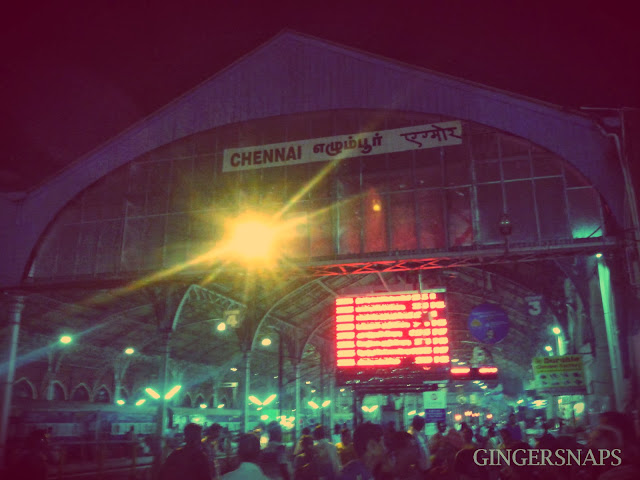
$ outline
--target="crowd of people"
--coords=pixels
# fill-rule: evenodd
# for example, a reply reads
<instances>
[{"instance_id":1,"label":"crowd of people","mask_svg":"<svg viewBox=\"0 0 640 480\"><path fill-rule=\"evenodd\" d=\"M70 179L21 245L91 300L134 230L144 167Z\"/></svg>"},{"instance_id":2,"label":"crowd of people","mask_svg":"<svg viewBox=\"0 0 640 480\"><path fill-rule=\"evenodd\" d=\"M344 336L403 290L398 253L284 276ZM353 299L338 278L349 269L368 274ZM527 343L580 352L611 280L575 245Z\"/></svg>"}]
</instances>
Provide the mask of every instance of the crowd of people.
<instances>
[{"instance_id":1,"label":"crowd of people","mask_svg":"<svg viewBox=\"0 0 640 480\"><path fill-rule=\"evenodd\" d=\"M262 447L259 432L246 433L237 437L236 465L220 465L221 451L219 440L219 427L213 426L206 430L203 438L202 427L192 423L185 427L185 446L177 449L168 457L161 470L161 480L193 479L220 480L428 480L432 479L455 480L469 479L512 480L558 479L565 480L607 480L640 478L640 456L632 423L624 414L609 412L602 414L586 445L580 444L572 436L552 434L548 423L542 436L528 439L513 414L504 425L489 424L474 428L464 423L449 428L445 423L437 423L437 433L426 436L424 417L414 417L407 431L397 430L392 422L384 426L368 422L359 425L352 431L344 426L336 427L331 435L323 425L303 429L294 446L282 443L282 428L276 423L267 426L268 442ZM618 449L621 461L604 465L521 465L510 464L490 465L479 461L478 452L491 450L510 451L525 451L543 449L554 452L559 450L588 451Z\"/></svg>"}]
</instances>

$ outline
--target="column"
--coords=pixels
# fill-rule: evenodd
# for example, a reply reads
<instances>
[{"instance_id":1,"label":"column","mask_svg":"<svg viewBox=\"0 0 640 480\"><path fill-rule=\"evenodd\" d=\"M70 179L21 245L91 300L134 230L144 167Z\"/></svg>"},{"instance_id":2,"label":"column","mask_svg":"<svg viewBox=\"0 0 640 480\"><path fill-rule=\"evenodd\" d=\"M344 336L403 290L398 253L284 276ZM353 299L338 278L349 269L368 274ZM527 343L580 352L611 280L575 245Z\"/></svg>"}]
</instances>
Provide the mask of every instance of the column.
<instances>
[{"instance_id":1,"label":"column","mask_svg":"<svg viewBox=\"0 0 640 480\"><path fill-rule=\"evenodd\" d=\"M611 369L612 380L614 391L614 403L616 410L620 412L624 411L624 404L623 385L622 383L623 377L618 328L614 296L611 285L611 272L603 257L597 259L598 272L605 324Z\"/></svg>"},{"instance_id":2,"label":"column","mask_svg":"<svg viewBox=\"0 0 640 480\"><path fill-rule=\"evenodd\" d=\"M294 366L295 378L295 424L294 433L295 437L294 441L297 442L300 436L300 421L302 418L302 414L300 392L300 385L301 381L300 376L300 362L297 360Z\"/></svg>"},{"instance_id":3,"label":"column","mask_svg":"<svg viewBox=\"0 0 640 480\"><path fill-rule=\"evenodd\" d=\"M244 365L244 385L242 391L242 397L240 400L242 405L243 411L241 426L241 432L246 433L248 429L249 421L249 404L248 397L250 394L250 375L251 377L250 365L251 351L245 351L243 355Z\"/></svg>"},{"instance_id":4,"label":"column","mask_svg":"<svg viewBox=\"0 0 640 480\"><path fill-rule=\"evenodd\" d=\"M7 370L4 376L2 388L2 402L0 416L0 468L4 467L6 459L6 445L8 434L9 419L11 406L12 388L15 374L19 329L21 318L21 313L24 307L24 297L20 296L11 297L11 302L9 305L9 329L10 331L6 353Z\"/></svg>"}]
</instances>

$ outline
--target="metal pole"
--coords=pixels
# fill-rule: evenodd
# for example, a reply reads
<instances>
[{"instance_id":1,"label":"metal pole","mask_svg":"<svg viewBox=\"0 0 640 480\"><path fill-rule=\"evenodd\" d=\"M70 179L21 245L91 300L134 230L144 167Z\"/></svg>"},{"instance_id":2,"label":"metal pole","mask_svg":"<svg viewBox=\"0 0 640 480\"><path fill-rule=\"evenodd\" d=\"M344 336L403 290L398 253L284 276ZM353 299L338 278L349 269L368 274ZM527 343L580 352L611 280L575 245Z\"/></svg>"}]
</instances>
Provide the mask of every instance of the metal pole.
<instances>
[{"instance_id":1,"label":"metal pole","mask_svg":"<svg viewBox=\"0 0 640 480\"><path fill-rule=\"evenodd\" d=\"M12 389L15 374L16 360L18 345L19 328L21 319L21 313L24 306L24 297L19 296L11 298L13 300L9 305L10 344L8 349L7 368L4 381L0 422L0 468L4 467L6 463L8 430L11 405Z\"/></svg>"},{"instance_id":2,"label":"metal pole","mask_svg":"<svg viewBox=\"0 0 640 480\"><path fill-rule=\"evenodd\" d=\"M295 379L295 426L294 430L295 434L295 442L297 442L299 438L300 434L300 422L302 419L301 403L300 392L300 362L298 362L294 365Z\"/></svg>"},{"instance_id":3,"label":"metal pole","mask_svg":"<svg viewBox=\"0 0 640 480\"><path fill-rule=\"evenodd\" d=\"M615 410L622 412L624 409L623 401L621 356L620 352L619 333L617 325L617 320L614 297L611 287L610 270L603 258L597 259L598 271L603 308L609 354L614 392Z\"/></svg>"},{"instance_id":4,"label":"metal pole","mask_svg":"<svg viewBox=\"0 0 640 480\"><path fill-rule=\"evenodd\" d=\"M245 376L243 392L243 396L241 400L243 407L243 415L242 419L241 428L242 433L246 433L248 431L249 421L249 404L248 397L250 393L250 364L251 352L247 350L244 354L244 370Z\"/></svg>"},{"instance_id":5,"label":"metal pole","mask_svg":"<svg viewBox=\"0 0 640 480\"><path fill-rule=\"evenodd\" d=\"M170 341L171 329L161 330L164 352L160 367L160 379L162 383L161 396L159 400L156 430L156 435L158 439L158 449L155 453L156 458L153 460L158 470L164 461L165 457L164 438L164 434L167 416L166 413L166 404L165 395L167 391L170 353Z\"/></svg>"},{"instance_id":6,"label":"metal pole","mask_svg":"<svg viewBox=\"0 0 640 480\"><path fill-rule=\"evenodd\" d=\"M279 414L281 421L283 414L283 389L284 391L283 375L284 365L283 367L284 356L284 352L282 339L282 335L280 332L278 339L279 339L278 360L278 392L279 410Z\"/></svg>"}]
</instances>

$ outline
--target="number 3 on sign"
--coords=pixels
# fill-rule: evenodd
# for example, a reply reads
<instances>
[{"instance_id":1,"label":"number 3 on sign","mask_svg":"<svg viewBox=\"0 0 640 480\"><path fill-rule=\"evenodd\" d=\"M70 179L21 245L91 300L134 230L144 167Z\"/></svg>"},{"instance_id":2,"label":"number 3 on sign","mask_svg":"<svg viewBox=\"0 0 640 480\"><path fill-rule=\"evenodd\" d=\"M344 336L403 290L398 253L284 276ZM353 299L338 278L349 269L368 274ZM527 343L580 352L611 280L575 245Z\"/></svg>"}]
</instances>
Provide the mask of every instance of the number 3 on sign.
<instances>
[{"instance_id":1,"label":"number 3 on sign","mask_svg":"<svg viewBox=\"0 0 640 480\"><path fill-rule=\"evenodd\" d=\"M532 316L539 316L542 312L542 305L541 307L542 300L542 296L533 296L529 297L526 297L526 301L528 306L528 314Z\"/></svg>"}]
</instances>

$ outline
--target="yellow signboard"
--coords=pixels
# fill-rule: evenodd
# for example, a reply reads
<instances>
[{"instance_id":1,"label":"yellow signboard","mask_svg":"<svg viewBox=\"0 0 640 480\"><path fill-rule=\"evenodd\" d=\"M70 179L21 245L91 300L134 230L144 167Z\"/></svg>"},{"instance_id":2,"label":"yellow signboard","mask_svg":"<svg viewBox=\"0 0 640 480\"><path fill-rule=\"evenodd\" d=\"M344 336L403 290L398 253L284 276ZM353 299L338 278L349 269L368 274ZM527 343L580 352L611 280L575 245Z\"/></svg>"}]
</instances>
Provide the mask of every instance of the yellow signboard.
<instances>
[{"instance_id":1,"label":"yellow signboard","mask_svg":"<svg viewBox=\"0 0 640 480\"><path fill-rule=\"evenodd\" d=\"M558 395L581 394L586 393L586 387L582 359L582 355L567 355L563 356L539 357L533 358L533 369L536 385L536 390L540 393L546 393Z\"/></svg>"}]
</instances>

